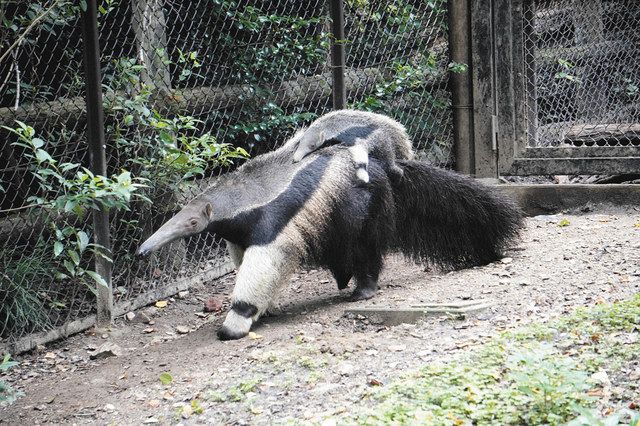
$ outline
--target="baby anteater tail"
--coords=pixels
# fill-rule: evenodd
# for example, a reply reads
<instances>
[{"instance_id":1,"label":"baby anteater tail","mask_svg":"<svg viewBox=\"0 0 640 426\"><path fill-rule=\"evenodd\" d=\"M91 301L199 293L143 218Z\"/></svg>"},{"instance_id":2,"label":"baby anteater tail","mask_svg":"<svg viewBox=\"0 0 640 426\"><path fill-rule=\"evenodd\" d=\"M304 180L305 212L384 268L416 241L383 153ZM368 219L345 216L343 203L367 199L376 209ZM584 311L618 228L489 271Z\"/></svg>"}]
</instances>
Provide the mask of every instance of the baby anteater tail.
<instances>
[{"instance_id":1,"label":"baby anteater tail","mask_svg":"<svg viewBox=\"0 0 640 426\"><path fill-rule=\"evenodd\" d=\"M521 212L513 202L496 190L486 186L471 178L417 161L397 161L404 170L403 180L393 184L397 216L397 234L396 249L416 261L436 265L447 268L458 268L488 263L500 258L504 249L517 238L523 222Z\"/></svg>"}]
</instances>

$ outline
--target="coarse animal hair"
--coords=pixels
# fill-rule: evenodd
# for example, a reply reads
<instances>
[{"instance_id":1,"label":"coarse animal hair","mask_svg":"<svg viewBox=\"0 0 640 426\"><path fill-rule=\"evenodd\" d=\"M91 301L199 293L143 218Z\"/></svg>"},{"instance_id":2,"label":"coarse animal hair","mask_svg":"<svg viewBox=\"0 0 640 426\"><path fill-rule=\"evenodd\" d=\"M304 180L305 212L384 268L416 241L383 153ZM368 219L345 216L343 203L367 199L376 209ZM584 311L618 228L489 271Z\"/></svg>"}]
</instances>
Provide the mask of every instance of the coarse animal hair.
<instances>
[{"instance_id":1,"label":"coarse animal hair","mask_svg":"<svg viewBox=\"0 0 640 426\"><path fill-rule=\"evenodd\" d=\"M297 146L293 156L294 162L299 161L311 153L328 145L341 144L348 147L356 167L356 177L364 183L369 183L368 167L369 157L374 158L380 161L388 175L396 181L402 178L403 169L396 164L397 159L411 160L415 156L410 139L404 127L396 121L384 115L366 111L344 109L331 112L324 115L315 121L297 137Z\"/></svg>"},{"instance_id":2,"label":"coarse animal hair","mask_svg":"<svg viewBox=\"0 0 640 426\"><path fill-rule=\"evenodd\" d=\"M232 308L218 334L221 339L235 339L246 335L252 325L268 308L278 290L295 270L303 266L319 266L331 270L339 289L345 288L353 277L355 286L351 300L367 299L375 294L385 255L392 252L399 252L416 261L451 268L482 264L496 260L517 235L522 223L521 213L506 197L472 179L413 160L399 160L396 164L404 170L402 180L390 179L384 161L372 158L369 164L370 183L358 184L350 151L340 144L317 150L298 163L292 162L292 155L297 146L298 133L279 150L254 158L234 172L224 175L213 185L189 203L140 246L138 253L147 254L176 239L202 232L214 233L228 241L231 256L238 269L236 284L232 296Z\"/></svg>"}]
</instances>

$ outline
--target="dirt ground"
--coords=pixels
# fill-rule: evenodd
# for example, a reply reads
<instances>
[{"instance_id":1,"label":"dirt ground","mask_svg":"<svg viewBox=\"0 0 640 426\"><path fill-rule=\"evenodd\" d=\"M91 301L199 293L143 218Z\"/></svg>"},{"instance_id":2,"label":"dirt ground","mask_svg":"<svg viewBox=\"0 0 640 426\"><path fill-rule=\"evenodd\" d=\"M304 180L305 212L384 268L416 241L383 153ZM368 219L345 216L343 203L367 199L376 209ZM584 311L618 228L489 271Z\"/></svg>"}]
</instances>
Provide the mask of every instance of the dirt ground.
<instances>
[{"instance_id":1,"label":"dirt ground","mask_svg":"<svg viewBox=\"0 0 640 426\"><path fill-rule=\"evenodd\" d=\"M599 208L594 211L529 218L521 242L505 254L507 258L486 266L447 273L430 271L395 258L389 259L378 296L369 301L347 303L348 291L340 293L326 271L300 272L283 292L279 314L262 319L248 339L221 343L214 335L225 314L234 278L233 274L169 300L166 308L147 307L131 321L120 317L109 331L91 331L18 358L21 364L1 377L25 394L12 405L0 409L0 424L241 424L278 424L293 419L320 421L328 416L356 410L373 388L390 383L404 371L450 357L485 340L498 331L525 323L560 316L576 307L627 298L640 291L640 211L636 208ZM460 320L444 315L427 318L417 323L386 326L363 317L344 314L345 309L376 305L403 307L426 302L447 302L488 298L496 305ZM107 342L117 344L119 355L92 361L88 354ZM223 302L224 308L221 313L203 314L203 303L211 297ZM169 373L173 381L167 385L160 382L161 373Z\"/></svg>"}]
</instances>

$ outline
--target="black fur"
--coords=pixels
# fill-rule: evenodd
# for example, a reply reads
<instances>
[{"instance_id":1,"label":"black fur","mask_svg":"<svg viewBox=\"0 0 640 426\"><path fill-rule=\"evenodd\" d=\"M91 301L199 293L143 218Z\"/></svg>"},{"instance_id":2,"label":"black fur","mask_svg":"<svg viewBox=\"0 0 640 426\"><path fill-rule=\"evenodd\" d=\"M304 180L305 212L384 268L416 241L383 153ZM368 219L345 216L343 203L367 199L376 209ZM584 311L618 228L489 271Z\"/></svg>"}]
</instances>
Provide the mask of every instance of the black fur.
<instances>
[{"instance_id":1,"label":"black fur","mask_svg":"<svg viewBox=\"0 0 640 426\"><path fill-rule=\"evenodd\" d=\"M254 305L250 303L236 300L232 304L231 309L235 311L239 315L248 318L252 317L258 312L258 308Z\"/></svg>"},{"instance_id":2,"label":"black fur","mask_svg":"<svg viewBox=\"0 0 640 426\"><path fill-rule=\"evenodd\" d=\"M399 160L395 163L402 171L402 178L394 179L388 172L390 163L377 158L369 157L369 184L360 184L354 175L355 168L350 153L340 144L315 151L301 162L293 164L291 157L295 146L289 144L273 152L256 158L234 172L226 175L190 203L143 244L139 250L142 255L155 250L174 239L189 236L182 231L190 219L201 214L203 207L212 206L206 229L244 249L278 243L274 248L279 256L294 267L300 265L325 267L331 271L340 289L345 288L353 277L355 285L351 300L367 299L375 294L385 254L399 252L416 261L448 268L457 268L483 264L499 259L503 250L517 237L523 218L514 204L495 190L467 177L417 161ZM251 319L264 312L270 300L255 299L235 302L232 308L238 315ZM242 338L248 330L234 330L232 326L223 325L218 334L222 340ZM294 268L284 268L283 275L264 285L272 285L286 276ZM245 255L241 268L251 268Z\"/></svg>"},{"instance_id":3,"label":"black fur","mask_svg":"<svg viewBox=\"0 0 640 426\"><path fill-rule=\"evenodd\" d=\"M344 193L336 194L327 208L328 216L320 218L313 228L296 230L304 236L305 246L298 259L303 264L325 267L331 271L340 290L346 288L351 278L355 280L354 300L371 297L375 292L384 257L388 252L401 252L415 261L452 269L489 263L499 258L509 242L515 238L522 223L521 214L513 203L497 192L470 178L417 161L397 161L403 172L403 179L397 180L389 176L386 165L376 159L371 159L369 167L370 183L366 185L353 185L343 189ZM343 149L339 145L316 152L313 160L295 175L286 191L267 204L241 213L232 218L213 222L208 230L242 247L272 242L317 189L329 161Z\"/></svg>"},{"instance_id":4,"label":"black fur","mask_svg":"<svg viewBox=\"0 0 640 426\"><path fill-rule=\"evenodd\" d=\"M215 221L209 225L208 230L227 240L246 248L252 245L265 245L271 243L280 233L287 224L303 207L306 201L313 196L314 191L318 188L323 175L330 160L329 156L319 156L294 176L287 190L283 192L271 201L264 205L247 211L242 212L231 218ZM260 182L254 182L259 187Z\"/></svg>"},{"instance_id":5,"label":"black fur","mask_svg":"<svg viewBox=\"0 0 640 426\"><path fill-rule=\"evenodd\" d=\"M516 238L522 225L522 214L513 202L494 189L488 187L471 178L417 161L399 161L398 163L404 170L404 177L401 183L394 186L398 227L395 248L414 260L433 264L447 268L458 268L489 263L498 259L508 244Z\"/></svg>"}]
</instances>

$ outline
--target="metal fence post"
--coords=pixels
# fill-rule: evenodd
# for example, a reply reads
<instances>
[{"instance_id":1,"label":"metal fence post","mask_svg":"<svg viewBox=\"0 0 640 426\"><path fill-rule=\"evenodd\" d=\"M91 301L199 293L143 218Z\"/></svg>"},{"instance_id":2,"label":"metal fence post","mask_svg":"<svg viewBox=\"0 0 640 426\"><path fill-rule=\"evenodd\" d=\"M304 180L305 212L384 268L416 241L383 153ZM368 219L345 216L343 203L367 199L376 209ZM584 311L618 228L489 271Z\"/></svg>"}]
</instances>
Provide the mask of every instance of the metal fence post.
<instances>
[{"instance_id":1,"label":"metal fence post","mask_svg":"<svg viewBox=\"0 0 640 426\"><path fill-rule=\"evenodd\" d=\"M453 131L456 170L465 174L471 174L475 171L473 141L473 114L471 76L471 50L470 11L469 0L450 0L448 13L449 27L449 46L450 60L457 63L466 64L468 68L466 72L450 72L449 76L452 99Z\"/></svg>"},{"instance_id":2,"label":"metal fence post","mask_svg":"<svg viewBox=\"0 0 640 426\"><path fill-rule=\"evenodd\" d=\"M104 114L102 100L100 66L100 59L97 24L97 7L95 0L86 1L87 8L83 15L83 32L86 98L87 124L87 134L90 168L95 175L107 176L106 164L104 122ZM111 323L113 308L113 297L111 279L112 263L102 256L95 256L95 271L106 281L107 285L97 285L97 325L103 326ZM93 212L94 234L94 240L104 255L110 255L111 250L110 237L109 214L106 209L102 208Z\"/></svg>"},{"instance_id":3,"label":"metal fence post","mask_svg":"<svg viewBox=\"0 0 640 426\"><path fill-rule=\"evenodd\" d=\"M332 30L331 49L332 87L333 109L344 109L346 105L345 70L345 51L344 42L345 38L344 31L344 5L343 0L330 0L331 32Z\"/></svg>"}]
</instances>

